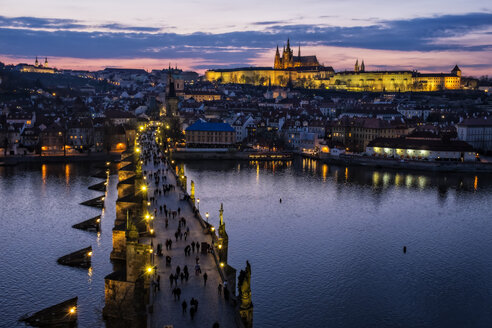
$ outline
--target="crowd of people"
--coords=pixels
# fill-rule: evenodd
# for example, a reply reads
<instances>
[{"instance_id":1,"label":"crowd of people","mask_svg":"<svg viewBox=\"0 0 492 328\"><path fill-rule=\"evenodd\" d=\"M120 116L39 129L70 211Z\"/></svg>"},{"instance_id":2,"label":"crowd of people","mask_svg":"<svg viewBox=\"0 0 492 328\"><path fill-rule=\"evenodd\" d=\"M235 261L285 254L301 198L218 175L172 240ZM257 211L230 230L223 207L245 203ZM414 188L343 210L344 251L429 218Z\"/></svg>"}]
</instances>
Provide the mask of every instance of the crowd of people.
<instances>
[{"instance_id":1,"label":"crowd of people","mask_svg":"<svg viewBox=\"0 0 492 328\"><path fill-rule=\"evenodd\" d=\"M172 167L163 156L162 152L154 141L155 137L155 132L148 132L140 136L139 143L141 147L141 159L146 168L142 171L149 186L148 202L153 208L154 220L164 222L166 231L173 225L177 228L172 236L170 231L168 236L165 240L165 252L161 243L157 243L157 250L155 254L159 257L166 256L166 269L160 272L169 272L169 284L173 300L181 303L183 316L189 314L192 321L198 312L198 300L193 296L189 301L185 299L181 302L181 297L183 290L187 289L190 276L188 265L183 263L182 268L178 263L173 271L171 262L182 262L195 253L195 277L203 279L203 288L206 288L209 275L202 271L200 264L200 249L205 256L214 249L208 243L195 240L188 242L191 235L190 228L185 216L180 215L184 212L180 205L174 210L168 207L170 203L167 198L174 192L176 186L172 183L172 179L168 174ZM219 295L223 294L225 300L229 300L229 292L227 288L227 280L223 285L219 283L217 288ZM156 273L152 282L155 298L160 289L160 275ZM185 254L184 258L179 257L176 253L172 252L174 243L176 249L183 245L183 241L185 244L183 248ZM215 322L213 328L219 328L219 323ZM197 209L192 207L192 213L196 214ZM177 261L172 261L174 255ZM153 163L153 167L148 166Z\"/></svg>"}]
</instances>

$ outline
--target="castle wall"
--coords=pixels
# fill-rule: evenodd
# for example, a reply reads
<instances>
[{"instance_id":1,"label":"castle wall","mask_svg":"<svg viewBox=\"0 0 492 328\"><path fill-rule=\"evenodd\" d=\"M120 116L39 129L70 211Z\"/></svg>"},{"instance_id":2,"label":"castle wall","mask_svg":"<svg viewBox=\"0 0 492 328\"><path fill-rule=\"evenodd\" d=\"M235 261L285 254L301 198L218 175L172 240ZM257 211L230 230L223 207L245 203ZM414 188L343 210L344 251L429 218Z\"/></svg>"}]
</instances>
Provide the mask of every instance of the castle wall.
<instances>
[{"instance_id":1,"label":"castle wall","mask_svg":"<svg viewBox=\"0 0 492 328\"><path fill-rule=\"evenodd\" d=\"M256 70L252 69L240 69L236 70L230 70L216 71L210 70L206 72L205 76L207 80L212 82L245 84L262 85L268 85L269 81L276 86L284 86L288 83L289 79L294 83L303 82L304 86L315 88L324 88L337 90L360 91L372 91L377 92L386 91L393 92L453 90L460 89L461 81L461 77L448 74L430 74L420 75L416 72L408 71L392 72L394 71L368 72L342 72L334 73L328 70L321 71L313 70L293 70L261 69Z\"/></svg>"}]
</instances>

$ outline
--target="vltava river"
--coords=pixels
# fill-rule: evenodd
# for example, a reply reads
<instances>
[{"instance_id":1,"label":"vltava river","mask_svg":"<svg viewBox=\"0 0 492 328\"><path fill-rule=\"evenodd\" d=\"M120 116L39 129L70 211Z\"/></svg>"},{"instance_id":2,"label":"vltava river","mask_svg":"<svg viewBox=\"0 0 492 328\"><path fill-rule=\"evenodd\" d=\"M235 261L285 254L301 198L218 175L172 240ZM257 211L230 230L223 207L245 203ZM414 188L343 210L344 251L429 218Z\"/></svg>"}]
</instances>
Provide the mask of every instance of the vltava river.
<instances>
[{"instance_id":1,"label":"vltava river","mask_svg":"<svg viewBox=\"0 0 492 328\"><path fill-rule=\"evenodd\" d=\"M186 162L187 181L194 180L202 214L209 211L212 224L218 225L218 211L222 201L229 239L229 262L239 270L244 268L245 260L250 260L252 267L252 292L255 327L492 327L492 177L456 174L444 175L374 170L355 167L348 168L323 165L311 160L297 160L293 164L214 162ZM407 253L403 255L403 246L407 246Z\"/></svg>"},{"instance_id":2,"label":"vltava river","mask_svg":"<svg viewBox=\"0 0 492 328\"><path fill-rule=\"evenodd\" d=\"M80 164L51 164L9 167L0 167L0 201L1 206L0 219L0 249L1 253L0 278L0 327L25 326L17 321L22 314L31 313L73 297L78 296L79 327L104 327L101 311L104 304L104 277L113 271L109 260L109 255L112 248L112 229L114 224L117 175L110 178L106 200L106 210L95 209L78 204L83 201L102 195L103 193L86 189L91 185L104 180L90 177L97 169L91 169L91 165L79 163ZM56 261L59 257L88 246L93 246L92 268L88 270L58 265ZM100 214L104 214L101 219L102 229L100 234L93 233L71 228L72 225Z\"/></svg>"},{"instance_id":3,"label":"vltava river","mask_svg":"<svg viewBox=\"0 0 492 328\"><path fill-rule=\"evenodd\" d=\"M229 262L239 270L243 268L246 260L251 261L255 327L492 327L492 231L491 214L492 178L487 176L426 174L328 166L309 160L301 160L290 163L186 162L187 181L194 180L201 213L209 212L211 222L217 225L220 203L224 203L224 216L229 237ZM98 235L70 228L73 224L100 214L100 210L77 204L102 194L86 188L103 180L90 177L93 172L87 164L49 164L29 166L0 167L0 196L1 204L0 249L2 253L0 271L0 327L15 327L19 316L79 295L79 327L102 327L101 310L104 300L104 276L113 271L109 260L116 194L116 176L111 176L102 221L102 232ZM85 270L57 265L56 258L92 244L94 252L92 270ZM407 245L407 253L403 254L402 247Z\"/></svg>"}]
</instances>

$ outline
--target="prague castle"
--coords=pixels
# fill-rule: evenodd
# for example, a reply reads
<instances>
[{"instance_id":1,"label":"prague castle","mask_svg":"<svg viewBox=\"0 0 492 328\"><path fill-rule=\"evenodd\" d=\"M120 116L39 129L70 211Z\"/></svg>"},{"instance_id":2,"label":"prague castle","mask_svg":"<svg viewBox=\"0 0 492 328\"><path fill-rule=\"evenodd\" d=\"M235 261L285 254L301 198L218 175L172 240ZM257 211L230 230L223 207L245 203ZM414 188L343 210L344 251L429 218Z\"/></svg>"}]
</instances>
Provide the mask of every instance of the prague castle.
<instances>
[{"instance_id":1,"label":"prague castle","mask_svg":"<svg viewBox=\"0 0 492 328\"><path fill-rule=\"evenodd\" d=\"M289 84L307 88L319 88L337 90L387 92L424 91L456 90L461 88L461 69L456 65L450 73L435 73L425 74L414 71L367 71L363 59L360 65L357 59L353 71L345 71L335 72L332 67L321 65L318 61L316 56L301 56L301 49L299 45L297 56L294 56L289 39L283 49L281 57L278 45L275 55L273 68L267 67L254 67L231 69L208 70L205 74L206 80L221 83L230 83L285 86Z\"/></svg>"},{"instance_id":2,"label":"prague castle","mask_svg":"<svg viewBox=\"0 0 492 328\"><path fill-rule=\"evenodd\" d=\"M293 56L293 52L290 47L290 39L287 42L287 47L284 47L282 57L280 57L279 49L277 45L277 48L274 63L274 69L285 69L297 67L302 67L306 68L311 66L312 68L321 66L317 60L316 56L301 56L301 50L299 45L298 56Z\"/></svg>"}]
</instances>

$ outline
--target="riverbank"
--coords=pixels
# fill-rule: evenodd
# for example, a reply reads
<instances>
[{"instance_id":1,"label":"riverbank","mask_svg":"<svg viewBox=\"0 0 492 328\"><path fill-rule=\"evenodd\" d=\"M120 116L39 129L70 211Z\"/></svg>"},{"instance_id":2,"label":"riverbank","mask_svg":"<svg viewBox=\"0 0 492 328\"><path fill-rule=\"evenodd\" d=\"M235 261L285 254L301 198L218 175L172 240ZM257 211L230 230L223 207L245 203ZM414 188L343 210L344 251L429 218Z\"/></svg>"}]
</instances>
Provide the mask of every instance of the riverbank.
<instances>
[{"instance_id":1,"label":"riverbank","mask_svg":"<svg viewBox=\"0 0 492 328\"><path fill-rule=\"evenodd\" d=\"M92 154L69 155L65 156L61 155L51 156L31 155L23 156L12 156L0 157L0 166L13 166L18 164L27 163L48 163L67 162L106 161L111 161L120 160L121 154L119 153L90 153Z\"/></svg>"},{"instance_id":2,"label":"riverbank","mask_svg":"<svg viewBox=\"0 0 492 328\"><path fill-rule=\"evenodd\" d=\"M290 152L251 152L229 151L219 150L215 151L207 150L202 151L194 149L195 150L190 150L183 149L172 152L172 158L179 160L243 160L266 161L276 160L277 161L285 161L292 160L294 154Z\"/></svg>"},{"instance_id":3,"label":"riverbank","mask_svg":"<svg viewBox=\"0 0 492 328\"><path fill-rule=\"evenodd\" d=\"M301 156L320 160L325 163L330 164L335 164L349 166L363 166L377 168L385 168L401 170L412 170L438 172L485 173L492 173L492 163L474 162L456 162L434 161L426 161L391 159L378 158L354 155L348 155L332 156L330 155L318 156L302 153Z\"/></svg>"}]
</instances>

